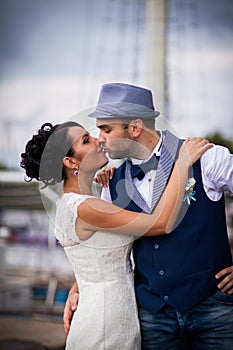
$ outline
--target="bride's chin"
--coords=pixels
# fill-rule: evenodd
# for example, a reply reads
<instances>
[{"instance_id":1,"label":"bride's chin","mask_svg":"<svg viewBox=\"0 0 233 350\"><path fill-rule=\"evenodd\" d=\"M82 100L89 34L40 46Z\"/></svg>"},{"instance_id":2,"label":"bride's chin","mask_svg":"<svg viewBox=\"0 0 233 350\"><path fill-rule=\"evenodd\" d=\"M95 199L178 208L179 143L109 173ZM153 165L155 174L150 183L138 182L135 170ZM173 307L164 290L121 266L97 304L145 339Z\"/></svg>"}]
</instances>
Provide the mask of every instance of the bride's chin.
<instances>
[{"instance_id":1,"label":"bride's chin","mask_svg":"<svg viewBox=\"0 0 233 350\"><path fill-rule=\"evenodd\" d=\"M109 160L110 159L106 158L102 165L99 167L101 168L107 165L109 161Z\"/></svg>"},{"instance_id":2,"label":"bride's chin","mask_svg":"<svg viewBox=\"0 0 233 350\"><path fill-rule=\"evenodd\" d=\"M101 161L96 162L94 166L93 164L93 171L97 171L103 167L108 164L109 160L107 157L103 157L105 158L101 159Z\"/></svg>"},{"instance_id":3,"label":"bride's chin","mask_svg":"<svg viewBox=\"0 0 233 350\"><path fill-rule=\"evenodd\" d=\"M101 157L101 163L104 165L101 165L101 167L106 165L109 161L108 157L104 154L102 154Z\"/></svg>"}]
</instances>

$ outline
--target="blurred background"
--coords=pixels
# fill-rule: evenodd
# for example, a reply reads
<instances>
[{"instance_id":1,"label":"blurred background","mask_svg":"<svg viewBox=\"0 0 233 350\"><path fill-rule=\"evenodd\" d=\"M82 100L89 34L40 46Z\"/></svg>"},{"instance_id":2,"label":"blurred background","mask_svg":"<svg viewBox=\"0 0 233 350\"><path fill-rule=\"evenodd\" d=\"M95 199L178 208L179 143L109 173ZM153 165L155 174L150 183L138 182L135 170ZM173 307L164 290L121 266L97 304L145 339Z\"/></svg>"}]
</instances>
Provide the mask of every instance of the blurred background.
<instances>
[{"instance_id":1,"label":"blurred background","mask_svg":"<svg viewBox=\"0 0 233 350\"><path fill-rule=\"evenodd\" d=\"M96 104L101 85L107 82L124 82L143 86L152 90L156 107L164 118L180 137L199 135L207 137L212 141L227 146L233 153L233 120L232 116L233 66L233 2L228 0L28 0L0 0L0 196L0 319L2 331L0 337L6 346L15 341L20 347L20 341L28 341L24 348L32 346L30 342L37 342L48 348L62 348L65 340L62 324L62 313L68 290L74 279L72 271L63 252L54 239L50 212L53 200L48 192L42 199L37 182L25 183L23 171L19 167L20 153L24 151L25 144L34 132L46 121L57 123L74 118L96 133L93 122L87 121L87 112ZM230 239L232 239L233 207L231 197L227 196L227 218ZM51 327L47 337L43 327ZM23 317L25 322L10 323ZM52 343L53 331L56 335L56 344ZM30 332L24 333L21 324ZM31 349L37 349L35 343Z\"/></svg>"}]
</instances>

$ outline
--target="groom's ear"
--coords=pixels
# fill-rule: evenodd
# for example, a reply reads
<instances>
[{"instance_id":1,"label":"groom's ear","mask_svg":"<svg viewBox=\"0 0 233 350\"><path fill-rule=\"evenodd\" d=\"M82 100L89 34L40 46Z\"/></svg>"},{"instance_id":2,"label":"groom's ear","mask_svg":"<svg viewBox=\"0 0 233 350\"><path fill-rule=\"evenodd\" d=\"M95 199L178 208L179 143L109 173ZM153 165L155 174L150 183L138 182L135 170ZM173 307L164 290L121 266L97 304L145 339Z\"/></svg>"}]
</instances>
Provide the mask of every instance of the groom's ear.
<instances>
[{"instance_id":1,"label":"groom's ear","mask_svg":"<svg viewBox=\"0 0 233 350\"><path fill-rule=\"evenodd\" d=\"M129 128L128 128L130 136L133 138L136 138L140 136L143 129L143 123L141 119L134 119L136 120L131 120L131 122L129 124Z\"/></svg>"}]
</instances>

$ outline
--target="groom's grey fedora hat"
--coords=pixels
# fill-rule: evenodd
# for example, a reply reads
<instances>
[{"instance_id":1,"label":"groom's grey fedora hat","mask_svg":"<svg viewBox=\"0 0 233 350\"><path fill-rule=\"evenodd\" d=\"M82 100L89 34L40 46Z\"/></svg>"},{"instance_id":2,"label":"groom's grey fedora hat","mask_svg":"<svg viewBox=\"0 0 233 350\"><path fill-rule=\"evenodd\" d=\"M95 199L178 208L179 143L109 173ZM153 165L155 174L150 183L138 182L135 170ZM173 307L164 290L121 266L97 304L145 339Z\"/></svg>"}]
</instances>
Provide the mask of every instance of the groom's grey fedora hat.
<instances>
[{"instance_id":1,"label":"groom's grey fedora hat","mask_svg":"<svg viewBox=\"0 0 233 350\"><path fill-rule=\"evenodd\" d=\"M157 117L161 112L156 111L154 107L153 102L152 92L148 89L128 84L120 83L109 83L102 86L98 102L95 111L89 114L89 117L102 118L112 118L127 117L131 118L134 117L148 119Z\"/></svg>"}]
</instances>

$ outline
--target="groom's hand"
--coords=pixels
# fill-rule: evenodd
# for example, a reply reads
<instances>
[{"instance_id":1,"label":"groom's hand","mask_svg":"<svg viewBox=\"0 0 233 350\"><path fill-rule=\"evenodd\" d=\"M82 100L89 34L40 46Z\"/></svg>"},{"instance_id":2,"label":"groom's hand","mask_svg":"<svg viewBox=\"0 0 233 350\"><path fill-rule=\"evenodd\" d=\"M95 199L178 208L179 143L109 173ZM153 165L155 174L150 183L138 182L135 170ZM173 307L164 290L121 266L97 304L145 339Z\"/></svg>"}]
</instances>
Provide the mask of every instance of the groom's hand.
<instances>
[{"instance_id":1,"label":"groom's hand","mask_svg":"<svg viewBox=\"0 0 233 350\"><path fill-rule=\"evenodd\" d=\"M215 278L218 279L223 278L221 282L218 284L218 288L223 292L230 294L233 294L233 265L231 266L226 268L222 270L215 275Z\"/></svg>"},{"instance_id":2,"label":"groom's hand","mask_svg":"<svg viewBox=\"0 0 233 350\"><path fill-rule=\"evenodd\" d=\"M114 166L103 167L96 175L96 178L93 180L96 182L100 185L104 187L107 187L109 184L109 182L112 178L116 169L116 167Z\"/></svg>"},{"instance_id":3,"label":"groom's hand","mask_svg":"<svg viewBox=\"0 0 233 350\"><path fill-rule=\"evenodd\" d=\"M63 316L64 327L66 335L68 335L70 328L72 318L74 313L77 308L78 304L79 296L78 286L76 282L75 282L68 295L65 306Z\"/></svg>"}]
</instances>

